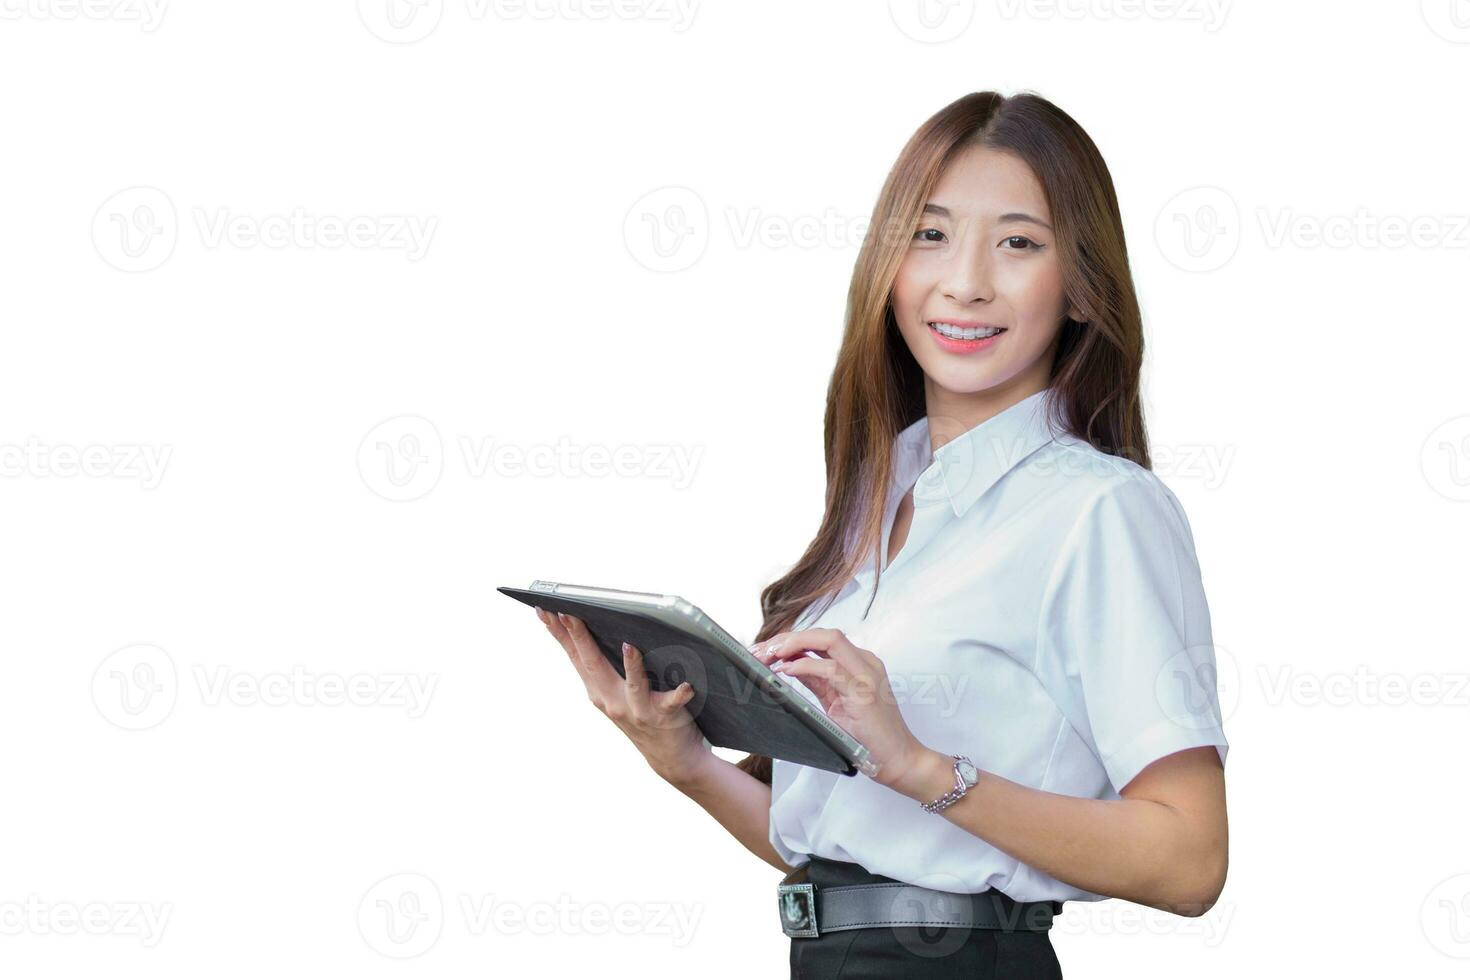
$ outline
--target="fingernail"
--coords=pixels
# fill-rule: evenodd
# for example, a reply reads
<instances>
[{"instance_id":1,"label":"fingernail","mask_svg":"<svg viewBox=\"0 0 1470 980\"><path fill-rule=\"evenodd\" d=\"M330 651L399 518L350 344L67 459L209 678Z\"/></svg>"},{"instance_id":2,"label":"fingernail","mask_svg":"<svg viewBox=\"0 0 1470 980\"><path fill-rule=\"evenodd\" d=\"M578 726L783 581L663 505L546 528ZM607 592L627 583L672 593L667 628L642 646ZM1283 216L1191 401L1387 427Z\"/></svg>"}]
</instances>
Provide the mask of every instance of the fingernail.
<instances>
[{"instance_id":1,"label":"fingernail","mask_svg":"<svg viewBox=\"0 0 1470 980\"><path fill-rule=\"evenodd\" d=\"M557 613L557 617L560 622L564 625L569 625L569 617L565 614Z\"/></svg>"},{"instance_id":2,"label":"fingernail","mask_svg":"<svg viewBox=\"0 0 1470 980\"><path fill-rule=\"evenodd\" d=\"M622 652L625 658L630 657L631 655L631 647L627 642L623 642L621 646Z\"/></svg>"}]
</instances>

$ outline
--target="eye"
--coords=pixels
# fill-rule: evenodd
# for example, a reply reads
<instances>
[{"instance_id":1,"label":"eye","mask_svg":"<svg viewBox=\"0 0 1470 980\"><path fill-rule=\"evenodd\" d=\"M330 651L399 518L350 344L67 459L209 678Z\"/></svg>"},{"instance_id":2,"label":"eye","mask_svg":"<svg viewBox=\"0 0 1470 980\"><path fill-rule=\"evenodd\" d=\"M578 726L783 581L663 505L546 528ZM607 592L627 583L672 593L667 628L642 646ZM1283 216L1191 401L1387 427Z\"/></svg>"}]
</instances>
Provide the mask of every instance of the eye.
<instances>
[{"instance_id":1,"label":"eye","mask_svg":"<svg viewBox=\"0 0 1470 980\"><path fill-rule=\"evenodd\" d=\"M1018 236L1011 236L1003 240L1004 243L1014 246L1011 250L1038 250L1044 247L1024 236L1016 235ZM1022 246L1015 246L1015 243L1026 243Z\"/></svg>"},{"instance_id":2,"label":"eye","mask_svg":"<svg viewBox=\"0 0 1470 980\"><path fill-rule=\"evenodd\" d=\"M933 228L922 228L913 235L914 240L933 243L943 238L943 233ZM940 239L920 237L929 234L940 236Z\"/></svg>"}]
</instances>

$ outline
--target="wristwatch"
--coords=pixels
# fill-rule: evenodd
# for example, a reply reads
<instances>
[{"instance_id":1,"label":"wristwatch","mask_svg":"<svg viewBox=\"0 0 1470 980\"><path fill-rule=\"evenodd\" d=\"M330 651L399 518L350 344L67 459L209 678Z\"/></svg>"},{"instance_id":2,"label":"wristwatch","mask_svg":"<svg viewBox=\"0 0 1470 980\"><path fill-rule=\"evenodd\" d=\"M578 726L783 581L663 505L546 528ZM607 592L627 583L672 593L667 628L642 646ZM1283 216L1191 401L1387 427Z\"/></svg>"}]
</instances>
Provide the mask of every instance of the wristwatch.
<instances>
[{"instance_id":1,"label":"wristwatch","mask_svg":"<svg viewBox=\"0 0 1470 980\"><path fill-rule=\"evenodd\" d=\"M979 771L968 757L959 755L951 755L955 761L953 769L955 780L954 789L933 801L920 804L923 809L931 813L940 811L956 802L972 787L978 782Z\"/></svg>"}]
</instances>

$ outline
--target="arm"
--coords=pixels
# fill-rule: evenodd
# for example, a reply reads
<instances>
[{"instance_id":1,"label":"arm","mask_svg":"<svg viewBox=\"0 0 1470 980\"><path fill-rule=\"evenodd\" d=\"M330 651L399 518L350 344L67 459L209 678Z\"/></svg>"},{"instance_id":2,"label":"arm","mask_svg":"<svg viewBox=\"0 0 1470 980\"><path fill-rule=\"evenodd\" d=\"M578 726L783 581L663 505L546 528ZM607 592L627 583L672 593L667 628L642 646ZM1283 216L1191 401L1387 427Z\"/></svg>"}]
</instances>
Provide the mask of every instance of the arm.
<instances>
[{"instance_id":1,"label":"arm","mask_svg":"<svg viewBox=\"0 0 1470 980\"><path fill-rule=\"evenodd\" d=\"M1213 745L1175 752L1150 764L1119 793L1122 799L1106 801L1073 797L1034 789L982 770L977 783L956 802L935 815L979 837L1023 863L1080 889L1121 898L1184 916L1200 916L1213 906L1223 888L1228 862L1228 838L1223 770ZM890 787L920 803L932 800L955 788L952 757L924 747L904 778Z\"/></svg>"},{"instance_id":2,"label":"arm","mask_svg":"<svg viewBox=\"0 0 1470 980\"><path fill-rule=\"evenodd\" d=\"M670 784L700 805L751 852L784 873L793 870L780 859L769 840L771 787L733 764L709 752L703 765L684 777L669 780Z\"/></svg>"}]
</instances>

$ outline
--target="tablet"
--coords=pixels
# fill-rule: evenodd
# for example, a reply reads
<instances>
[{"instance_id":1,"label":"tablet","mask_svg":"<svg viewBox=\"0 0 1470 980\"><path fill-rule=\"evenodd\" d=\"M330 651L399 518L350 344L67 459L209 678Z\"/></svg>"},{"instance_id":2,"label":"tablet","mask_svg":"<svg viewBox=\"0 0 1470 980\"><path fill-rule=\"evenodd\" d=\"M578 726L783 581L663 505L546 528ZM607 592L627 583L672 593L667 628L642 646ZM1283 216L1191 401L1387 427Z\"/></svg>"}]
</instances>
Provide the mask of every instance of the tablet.
<instances>
[{"instance_id":1,"label":"tablet","mask_svg":"<svg viewBox=\"0 0 1470 980\"><path fill-rule=\"evenodd\" d=\"M763 755L850 776L860 772L872 776L878 771L867 749L828 717L813 694L795 678L772 671L700 609L679 596L630 591L537 580L527 588L501 586L496 590L525 604L578 617L585 622L603 654L621 678L624 674L621 644L626 641L641 650L651 690L669 691L688 680L695 693L686 706L707 741L713 746Z\"/></svg>"}]
</instances>

